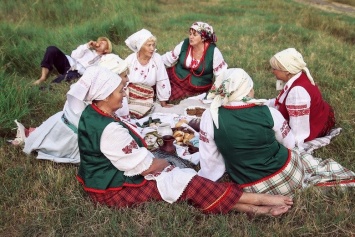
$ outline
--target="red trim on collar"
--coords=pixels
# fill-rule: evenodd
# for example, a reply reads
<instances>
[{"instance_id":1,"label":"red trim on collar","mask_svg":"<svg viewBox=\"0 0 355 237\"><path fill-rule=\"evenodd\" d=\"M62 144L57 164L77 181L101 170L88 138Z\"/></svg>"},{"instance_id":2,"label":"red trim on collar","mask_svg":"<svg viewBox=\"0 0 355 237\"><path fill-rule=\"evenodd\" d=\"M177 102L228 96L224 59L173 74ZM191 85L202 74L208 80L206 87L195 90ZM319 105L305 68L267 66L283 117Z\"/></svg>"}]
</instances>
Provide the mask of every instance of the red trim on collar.
<instances>
[{"instance_id":1,"label":"red trim on collar","mask_svg":"<svg viewBox=\"0 0 355 237\"><path fill-rule=\"evenodd\" d=\"M112 118L117 121L121 121L118 117L116 118L109 115L105 113L101 110L94 104L92 102L91 106L93 109L101 115L107 117Z\"/></svg>"}]
</instances>

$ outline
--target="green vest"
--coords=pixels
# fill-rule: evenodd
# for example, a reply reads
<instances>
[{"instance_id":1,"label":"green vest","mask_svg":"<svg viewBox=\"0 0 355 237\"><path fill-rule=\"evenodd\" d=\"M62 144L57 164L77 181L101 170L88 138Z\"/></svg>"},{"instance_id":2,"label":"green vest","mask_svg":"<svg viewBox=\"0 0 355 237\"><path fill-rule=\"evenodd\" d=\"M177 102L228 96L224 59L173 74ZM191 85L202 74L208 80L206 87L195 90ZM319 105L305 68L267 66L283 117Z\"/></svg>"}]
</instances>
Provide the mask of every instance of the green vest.
<instances>
[{"instance_id":1,"label":"green vest","mask_svg":"<svg viewBox=\"0 0 355 237\"><path fill-rule=\"evenodd\" d=\"M129 177L123 175L124 172L117 169L104 154L100 151L100 141L103 131L110 122L118 122L112 118L100 115L91 105L88 105L83 112L80 118L78 129L78 142L81 160L78 173L79 180L81 179L84 184L84 188L91 191L101 192L108 189L120 189L123 185L138 186L144 181L144 177L140 175ZM143 142L129 131L132 136L139 146L143 146ZM120 124L129 130L125 124L119 121Z\"/></svg>"},{"instance_id":2,"label":"green vest","mask_svg":"<svg viewBox=\"0 0 355 237\"><path fill-rule=\"evenodd\" d=\"M210 44L208 48L203 61L202 61L197 69L192 71L192 69L186 67L186 63L185 62L188 55L189 43L189 39L185 39L181 49L179 59L177 63L174 68L175 73L177 77L181 80L185 80L185 79L190 77L190 82L195 86L203 86L212 85L213 79L213 60L214 50L216 46L215 44Z\"/></svg>"},{"instance_id":3,"label":"green vest","mask_svg":"<svg viewBox=\"0 0 355 237\"><path fill-rule=\"evenodd\" d=\"M277 141L273 130L274 122L267 106L256 106L245 108L229 108L219 107L219 130L214 125L214 138L217 146L224 159L227 172L236 183L243 184L254 182L274 173L284 166L288 157L288 149Z\"/></svg>"}]
</instances>

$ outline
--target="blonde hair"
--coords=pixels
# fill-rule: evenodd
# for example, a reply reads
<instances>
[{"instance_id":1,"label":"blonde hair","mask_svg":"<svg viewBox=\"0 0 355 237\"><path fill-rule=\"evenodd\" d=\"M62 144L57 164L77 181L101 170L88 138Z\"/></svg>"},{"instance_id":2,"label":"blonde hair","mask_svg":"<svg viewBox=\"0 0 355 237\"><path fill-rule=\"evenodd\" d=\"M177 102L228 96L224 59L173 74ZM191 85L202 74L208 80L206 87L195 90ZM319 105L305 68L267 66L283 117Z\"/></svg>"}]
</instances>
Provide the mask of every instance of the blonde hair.
<instances>
[{"instance_id":1,"label":"blonde hair","mask_svg":"<svg viewBox=\"0 0 355 237\"><path fill-rule=\"evenodd\" d=\"M105 53L111 53L112 51L112 44L110 40L106 37L99 37L97 40L97 42L102 41L106 41L108 45L107 52Z\"/></svg>"},{"instance_id":2,"label":"blonde hair","mask_svg":"<svg viewBox=\"0 0 355 237\"><path fill-rule=\"evenodd\" d=\"M288 71L276 58L274 55L270 60L269 62L272 68L277 70L284 71Z\"/></svg>"}]
</instances>

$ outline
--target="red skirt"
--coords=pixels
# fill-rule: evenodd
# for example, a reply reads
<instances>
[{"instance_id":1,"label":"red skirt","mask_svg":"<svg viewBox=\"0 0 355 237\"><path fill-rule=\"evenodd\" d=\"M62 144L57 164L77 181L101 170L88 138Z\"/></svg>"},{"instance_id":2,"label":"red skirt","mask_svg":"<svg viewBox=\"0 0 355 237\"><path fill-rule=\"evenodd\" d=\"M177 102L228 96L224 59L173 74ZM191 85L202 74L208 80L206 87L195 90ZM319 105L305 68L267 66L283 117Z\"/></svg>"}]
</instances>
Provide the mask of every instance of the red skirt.
<instances>
[{"instance_id":1,"label":"red skirt","mask_svg":"<svg viewBox=\"0 0 355 237\"><path fill-rule=\"evenodd\" d=\"M196 175L193 178L177 202L187 201L197 208L201 209L205 213L227 213L235 206L243 193L241 188L236 183L217 183ZM129 207L150 201L163 201L160 195L155 181L147 181L145 185L141 187L125 187L118 191L109 191L102 193L88 192L89 196L94 202L117 208L124 207Z\"/></svg>"},{"instance_id":2,"label":"red skirt","mask_svg":"<svg viewBox=\"0 0 355 237\"><path fill-rule=\"evenodd\" d=\"M317 137L322 137L328 135L331 129L334 128L336 120L335 121L335 116L334 111L332 107L330 107L329 114L328 113L328 118L322 130L318 135Z\"/></svg>"},{"instance_id":3,"label":"red skirt","mask_svg":"<svg viewBox=\"0 0 355 237\"><path fill-rule=\"evenodd\" d=\"M176 75L173 67L171 67L167 69L168 76L170 80L171 88L171 95L169 99L171 101L177 100L181 100L191 96L193 96L206 92L208 92L212 85L212 84L205 86L196 86L190 83L190 76L183 80L180 80Z\"/></svg>"}]
</instances>

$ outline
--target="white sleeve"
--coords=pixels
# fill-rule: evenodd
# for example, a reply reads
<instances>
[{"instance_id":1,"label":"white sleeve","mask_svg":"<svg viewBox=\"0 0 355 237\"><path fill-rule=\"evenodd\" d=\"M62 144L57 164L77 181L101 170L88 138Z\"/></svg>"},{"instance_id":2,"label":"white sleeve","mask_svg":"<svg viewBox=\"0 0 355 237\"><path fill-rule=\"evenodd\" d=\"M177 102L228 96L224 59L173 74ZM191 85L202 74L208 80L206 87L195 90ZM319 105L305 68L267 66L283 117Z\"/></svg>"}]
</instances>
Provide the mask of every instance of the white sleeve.
<instances>
[{"instance_id":1,"label":"white sleeve","mask_svg":"<svg viewBox=\"0 0 355 237\"><path fill-rule=\"evenodd\" d=\"M171 93L171 86L165 66L162 60L162 56L158 55L160 54L155 54L154 58L157 65L157 72L156 87L157 97L159 101L168 101L170 97Z\"/></svg>"},{"instance_id":2,"label":"white sleeve","mask_svg":"<svg viewBox=\"0 0 355 237\"><path fill-rule=\"evenodd\" d=\"M273 108L268 107L272 116L274 123L274 125L273 129L275 133L276 140L289 149L293 149L295 146L295 139L287 122L279 111Z\"/></svg>"},{"instance_id":3,"label":"white sleeve","mask_svg":"<svg viewBox=\"0 0 355 237\"><path fill-rule=\"evenodd\" d=\"M272 108L276 108L275 105L275 100L277 99L273 98L272 99L268 99L264 104L265 105Z\"/></svg>"},{"instance_id":4,"label":"white sleeve","mask_svg":"<svg viewBox=\"0 0 355 237\"><path fill-rule=\"evenodd\" d=\"M116 122L113 122L107 125L102 134L100 144L101 151L111 162L118 170L124 171L124 175L129 176L139 175L150 167L153 161L153 155L144 147L139 147L135 140L133 139L128 130Z\"/></svg>"},{"instance_id":5,"label":"white sleeve","mask_svg":"<svg viewBox=\"0 0 355 237\"><path fill-rule=\"evenodd\" d=\"M216 77L220 75L223 71L227 69L228 66L224 59L222 54L220 50L219 50L216 46L214 50L213 61L213 72Z\"/></svg>"},{"instance_id":6,"label":"white sleeve","mask_svg":"<svg viewBox=\"0 0 355 237\"><path fill-rule=\"evenodd\" d=\"M301 151L303 148L303 144L305 139L309 136L310 132L310 120L309 116L310 112L310 97L308 93L304 88L299 86L294 86L288 94L285 102L286 106L289 116L289 125L293 134L295 137L296 144Z\"/></svg>"},{"instance_id":7,"label":"white sleeve","mask_svg":"<svg viewBox=\"0 0 355 237\"><path fill-rule=\"evenodd\" d=\"M77 49L73 50L71 54L71 57L76 60L82 58L89 49L90 51L88 44L84 44L79 46L78 45Z\"/></svg>"},{"instance_id":8,"label":"white sleeve","mask_svg":"<svg viewBox=\"0 0 355 237\"><path fill-rule=\"evenodd\" d=\"M181 50L183 43L183 41L182 40L172 51L166 52L166 53L162 55L162 60L165 65L165 66L170 67L178 60Z\"/></svg>"},{"instance_id":9,"label":"white sleeve","mask_svg":"<svg viewBox=\"0 0 355 237\"><path fill-rule=\"evenodd\" d=\"M224 174L225 170L225 165L224 160L221 154L218 149L214 140L214 129L212 117L208 108L203 114L201 118L200 127L200 139L199 143L200 161L200 166L202 168L198 171L198 175L211 180L214 181L218 180Z\"/></svg>"}]
</instances>

